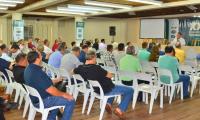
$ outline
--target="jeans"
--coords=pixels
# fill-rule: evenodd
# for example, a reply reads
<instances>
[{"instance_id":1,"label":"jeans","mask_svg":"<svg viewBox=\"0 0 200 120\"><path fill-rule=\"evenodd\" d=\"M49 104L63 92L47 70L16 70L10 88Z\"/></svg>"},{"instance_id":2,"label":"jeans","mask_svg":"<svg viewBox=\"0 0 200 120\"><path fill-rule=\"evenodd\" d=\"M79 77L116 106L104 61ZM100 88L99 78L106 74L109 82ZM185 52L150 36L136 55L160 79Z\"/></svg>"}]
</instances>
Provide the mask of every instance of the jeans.
<instances>
[{"instance_id":1,"label":"jeans","mask_svg":"<svg viewBox=\"0 0 200 120\"><path fill-rule=\"evenodd\" d=\"M189 95L189 94L188 90L190 81L190 77L186 75L179 75L179 80L175 83L183 82L183 95L184 97Z\"/></svg>"},{"instance_id":2,"label":"jeans","mask_svg":"<svg viewBox=\"0 0 200 120\"><path fill-rule=\"evenodd\" d=\"M114 95L119 94L123 96L123 97L120 104L119 105L120 110L123 112L125 112L127 110L128 106L132 99L134 90L132 88L124 86L117 85L112 89L113 90L106 94L107 95ZM108 104L112 104L114 99L115 98L109 98L107 102Z\"/></svg>"},{"instance_id":3,"label":"jeans","mask_svg":"<svg viewBox=\"0 0 200 120\"><path fill-rule=\"evenodd\" d=\"M72 116L74 107L75 105L75 101L73 100L70 101L62 97L52 96L50 97L49 97L43 100L44 104L44 108L47 108L55 106L65 106L65 107L62 119L60 120L70 120ZM50 111L48 117L48 119L46 120L56 120L57 112L58 114L59 109L55 109L55 110ZM35 104L36 107L40 106L38 105L40 104Z\"/></svg>"}]
</instances>

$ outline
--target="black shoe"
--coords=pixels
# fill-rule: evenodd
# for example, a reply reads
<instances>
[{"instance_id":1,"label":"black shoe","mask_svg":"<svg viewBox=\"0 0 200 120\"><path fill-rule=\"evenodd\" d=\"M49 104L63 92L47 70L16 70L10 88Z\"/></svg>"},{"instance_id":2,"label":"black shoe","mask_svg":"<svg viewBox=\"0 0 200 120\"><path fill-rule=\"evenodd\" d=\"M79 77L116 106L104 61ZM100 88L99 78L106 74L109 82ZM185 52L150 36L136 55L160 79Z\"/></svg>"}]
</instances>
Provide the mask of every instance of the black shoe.
<instances>
[{"instance_id":1,"label":"black shoe","mask_svg":"<svg viewBox=\"0 0 200 120\"><path fill-rule=\"evenodd\" d=\"M183 97L185 98L183 99L187 99L191 97L188 95Z\"/></svg>"}]
</instances>

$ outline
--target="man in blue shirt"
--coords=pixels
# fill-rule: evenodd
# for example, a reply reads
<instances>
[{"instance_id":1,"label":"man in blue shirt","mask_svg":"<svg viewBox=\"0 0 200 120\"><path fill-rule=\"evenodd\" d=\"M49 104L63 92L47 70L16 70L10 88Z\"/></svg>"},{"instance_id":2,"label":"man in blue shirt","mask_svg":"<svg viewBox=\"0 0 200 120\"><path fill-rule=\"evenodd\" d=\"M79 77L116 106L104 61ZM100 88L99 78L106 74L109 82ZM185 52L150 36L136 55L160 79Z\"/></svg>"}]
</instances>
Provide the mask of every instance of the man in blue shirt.
<instances>
[{"instance_id":1,"label":"man in blue shirt","mask_svg":"<svg viewBox=\"0 0 200 120\"><path fill-rule=\"evenodd\" d=\"M86 57L85 59L86 54L88 51L88 45L84 45L83 44L82 49L80 53L79 57L78 57L80 62L85 63L86 61Z\"/></svg>"},{"instance_id":2,"label":"man in blue shirt","mask_svg":"<svg viewBox=\"0 0 200 120\"><path fill-rule=\"evenodd\" d=\"M43 70L42 72L42 68L40 65L42 61L42 57L41 54L35 51L31 51L33 52L29 52L27 57L29 64L27 68L25 69L24 73L24 77L26 85L28 85L36 89L39 93L44 103L44 107L47 108L55 106L62 106L64 105L65 107L62 119L60 120L70 120L72 115L75 103L75 102L72 96L67 93L62 92L55 88L52 81L47 75ZM56 110L51 111L48 117L48 120L55 120L56 118L57 112L59 111L58 109ZM31 100L34 105L35 103L35 106L39 106L38 103L38 99L34 97L31 97Z\"/></svg>"},{"instance_id":3,"label":"man in blue shirt","mask_svg":"<svg viewBox=\"0 0 200 120\"><path fill-rule=\"evenodd\" d=\"M66 47L66 43L64 42L63 42L59 44L58 51L55 52L50 55L49 59L48 64L56 68L60 68L61 60L65 52Z\"/></svg>"}]
</instances>

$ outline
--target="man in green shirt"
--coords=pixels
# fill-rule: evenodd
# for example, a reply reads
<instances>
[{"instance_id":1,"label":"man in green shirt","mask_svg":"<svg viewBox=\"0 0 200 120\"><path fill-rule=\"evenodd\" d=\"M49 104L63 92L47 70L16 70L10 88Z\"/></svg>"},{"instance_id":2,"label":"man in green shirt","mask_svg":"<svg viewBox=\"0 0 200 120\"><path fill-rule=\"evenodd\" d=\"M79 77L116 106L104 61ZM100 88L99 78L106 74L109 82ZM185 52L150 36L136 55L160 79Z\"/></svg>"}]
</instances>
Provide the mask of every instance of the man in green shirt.
<instances>
[{"instance_id":1,"label":"man in green shirt","mask_svg":"<svg viewBox=\"0 0 200 120\"><path fill-rule=\"evenodd\" d=\"M159 68L163 69L167 69L167 70L171 71L173 79L173 81L174 83L183 82L183 90L184 98L188 98L189 96L188 90L190 79L190 77L186 75L179 75L178 71L179 65L177 58L174 56L175 52L174 48L171 46L166 46L165 51L165 55L160 57L158 61L159 67ZM170 78L167 76L161 76L160 80L164 83L170 84Z\"/></svg>"},{"instance_id":2,"label":"man in green shirt","mask_svg":"<svg viewBox=\"0 0 200 120\"><path fill-rule=\"evenodd\" d=\"M143 49L139 50L138 55L139 60L142 61L149 61L150 53L151 52L147 51L148 42L147 44L147 42L143 42L142 44L142 48Z\"/></svg>"},{"instance_id":3,"label":"man in green shirt","mask_svg":"<svg viewBox=\"0 0 200 120\"><path fill-rule=\"evenodd\" d=\"M131 46L127 48L126 55L120 59L120 64L119 62L120 70L135 72L140 72L141 70L141 65L138 58L136 57L135 56L135 50L134 46ZM119 78L121 79L123 84L130 86L134 85L133 84L133 80L132 78L128 78L128 77L123 76Z\"/></svg>"}]
</instances>

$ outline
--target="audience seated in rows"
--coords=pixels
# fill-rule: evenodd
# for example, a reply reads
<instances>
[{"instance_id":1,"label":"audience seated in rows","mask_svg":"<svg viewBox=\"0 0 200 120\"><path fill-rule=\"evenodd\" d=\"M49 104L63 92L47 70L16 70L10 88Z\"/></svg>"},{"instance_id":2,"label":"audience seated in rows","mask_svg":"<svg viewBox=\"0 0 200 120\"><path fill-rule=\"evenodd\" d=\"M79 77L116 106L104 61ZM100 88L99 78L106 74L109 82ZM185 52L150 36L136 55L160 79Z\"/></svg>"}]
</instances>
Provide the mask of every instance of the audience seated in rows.
<instances>
[{"instance_id":1,"label":"audience seated in rows","mask_svg":"<svg viewBox=\"0 0 200 120\"><path fill-rule=\"evenodd\" d=\"M53 51L49 48L49 44L50 44L48 40L46 38L44 41L44 51L43 52L47 55L51 54Z\"/></svg>"},{"instance_id":2,"label":"audience seated in rows","mask_svg":"<svg viewBox=\"0 0 200 120\"><path fill-rule=\"evenodd\" d=\"M128 87L122 86L117 85L113 84L111 79L113 75L102 68L98 65L96 65L96 53L93 51L89 51L86 55L86 61L85 65L81 65L77 68L74 69L74 73L76 74L80 74L84 79L85 80L91 80L98 81L102 88L104 92L104 94L108 95L121 94L123 97L120 104L119 103L119 107L114 110L114 113L121 118L123 118L124 112L127 110L128 106L132 99L133 93L133 89ZM109 98L106 107L106 109L108 113L112 113L112 103L114 99L115 98L111 98L110 100ZM96 93L100 93L99 89L94 88Z\"/></svg>"},{"instance_id":3,"label":"audience seated in rows","mask_svg":"<svg viewBox=\"0 0 200 120\"><path fill-rule=\"evenodd\" d=\"M44 51L44 45L40 44L37 46L37 49L40 53L42 56L42 61L46 63L48 63L48 58L49 60L50 53L46 54Z\"/></svg>"},{"instance_id":4,"label":"audience seated in rows","mask_svg":"<svg viewBox=\"0 0 200 120\"><path fill-rule=\"evenodd\" d=\"M138 57L140 61L149 61L150 52L148 51L147 50L148 43L147 42L143 42L142 44L142 48L143 49L139 50L138 55Z\"/></svg>"},{"instance_id":5,"label":"audience seated in rows","mask_svg":"<svg viewBox=\"0 0 200 120\"><path fill-rule=\"evenodd\" d=\"M173 47L171 46L166 46L165 51L165 55L160 57L158 61L159 67L159 68L166 69L170 71L171 71L173 79L173 81L174 83L183 82L183 92L184 98L188 98L189 96L188 89L190 81L190 77L186 75L179 75L178 71L179 67L179 64L177 58L173 55L176 53L174 53L175 51ZM170 83L170 81L169 77L165 76L161 76L161 81L168 84Z\"/></svg>"},{"instance_id":6,"label":"audience seated in rows","mask_svg":"<svg viewBox=\"0 0 200 120\"><path fill-rule=\"evenodd\" d=\"M157 62L159 58L159 49L157 45L153 46L153 48L151 49L151 53L149 59L150 62Z\"/></svg>"},{"instance_id":7,"label":"audience seated in rows","mask_svg":"<svg viewBox=\"0 0 200 120\"><path fill-rule=\"evenodd\" d=\"M65 52L66 47L66 43L64 42L63 42L59 44L58 50L51 54L49 58L48 64L56 68L60 68L61 62L61 60Z\"/></svg>"},{"instance_id":8,"label":"audience seated in rows","mask_svg":"<svg viewBox=\"0 0 200 120\"><path fill-rule=\"evenodd\" d=\"M105 43L105 39L101 39L101 42L99 44L99 50L104 50L102 51L106 50L106 46L107 47Z\"/></svg>"},{"instance_id":9,"label":"audience seated in rows","mask_svg":"<svg viewBox=\"0 0 200 120\"><path fill-rule=\"evenodd\" d=\"M99 51L99 41L96 37L95 40L95 41L92 47L97 51L98 49Z\"/></svg>"},{"instance_id":10,"label":"audience seated in rows","mask_svg":"<svg viewBox=\"0 0 200 120\"><path fill-rule=\"evenodd\" d=\"M39 93L43 101L45 109L46 108L47 108L55 106L65 106L63 114L62 120L70 120L72 115L75 103L75 102L72 96L67 93L59 91L59 90L54 87L53 88L53 83L52 81L47 75L43 70L42 72L42 67L40 66L42 61L42 57L41 54L35 51L33 51L28 53L27 57L29 64L27 68L25 69L24 74L25 84L30 86L36 89ZM56 118L57 112L58 114L59 109L57 109L52 111L51 111L48 116L48 120L55 120ZM31 97L31 101L36 107L39 106L38 101L38 99L32 96Z\"/></svg>"},{"instance_id":11,"label":"audience seated in rows","mask_svg":"<svg viewBox=\"0 0 200 120\"><path fill-rule=\"evenodd\" d=\"M59 45L59 41L56 39L53 45L52 50L54 52L58 49Z\"/></svg>"},{"instance_id":12,"label":"audience seated in rows","mask_svg":"<svg viewBox=\"0 0 200 120\"><path fill-rule=\"evenodd\" d=\"M181 49L181 43L179 42L178 41L175 45L176 49L175 47L175 55L177 58L180 64L183 64L185 60L186 56L184 50Z\"/></svg>"}]
</instances>

